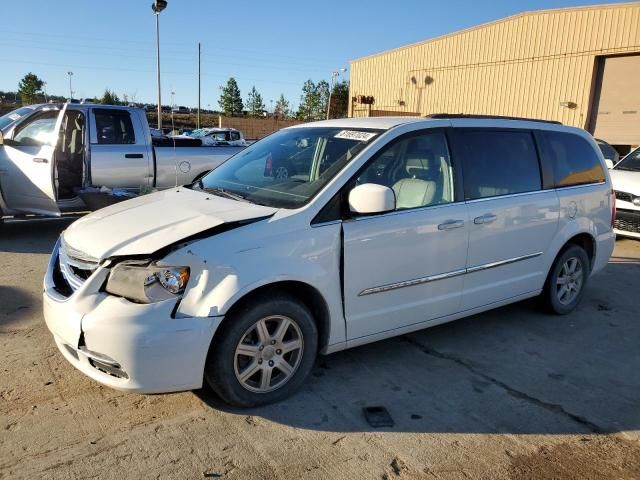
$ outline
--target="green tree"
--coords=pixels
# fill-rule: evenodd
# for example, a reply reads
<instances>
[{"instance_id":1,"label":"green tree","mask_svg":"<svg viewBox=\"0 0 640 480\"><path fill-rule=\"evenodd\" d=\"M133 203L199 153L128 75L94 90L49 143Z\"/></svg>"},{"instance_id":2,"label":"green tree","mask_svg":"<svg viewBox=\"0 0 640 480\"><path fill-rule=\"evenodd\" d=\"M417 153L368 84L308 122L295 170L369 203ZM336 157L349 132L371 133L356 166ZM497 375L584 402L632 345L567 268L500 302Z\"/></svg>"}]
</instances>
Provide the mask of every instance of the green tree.
<instances>
[{"instance_id":1,"label":"green tree","mask_svg":"<svg viewBox=\"0 0 640 480\"><path fill-rule=\"evenodd\" d=\"M246 106L248 111L251 116L255 117L259 117L263 116L265 108L261 94L256 90L255 86L253 86L247 97Z\"/></svg>"},{"instance_id":2,"label":"green tree","mask_svg":"<svg viewBox=\"0 0 640 480\"><path fill-rule=\"evenodd\" d=\"M330 118L343 118L348 115L349 93L349 81L342 81L335 84L331 94Z\"/></svg>"},{"instance_id":3,"label":"green tree","mask_svg":"<svg viewBox=\"0 0 640 480\"><path fill-rule=\"evenodd\" d=\"M44 83L44 81L34 74L30 72L19 82L19 86L18 93L20 96L23 104L32 104L36 102L38 96L42 90Z\"/></svg>"},{"instance_id":4,"label":"green tree","mask_svg":"<svg viewBox=\"0 0 640 480\"><path fill-rule=\"evenodd\" d=\"M328 82L324 80L320 80L316 85L316 103L314 106L314 110L313 115L314 119L325 119L326 117L327 108L329 96L330 87Z\"/></svg>"},{"instance_id":5,"label":"green tree","mask_svg":"<svg viewBox=\"0 0 640 480\"><path fill-rule=\"evenodd\" d=\"M99 101L99 103L109 105L119 105L121 102L118 96L114 91L110 90L106 88L102 97Z\"/></svg>"},{"instance_id":6,"label":"green tree","mask_svg":"<svg viewBox=\"0 0 640 480\"><path fill-rule=\"evenodd\" d=\"M314 113L317 109L318 99L316 85L310 78L304 84L302 88L302 93L298 110L296 115L298 119L309 121L314 119Z\"/></svg>"},{"instance_id":7,"label":"green tree","mask_svg":"<svg viewBox=\"0 0 640 480\"><path fill-rule=\"evenodd\" d=\"M222 88L222 92L218 103L222 111L226 115L237 115L241 114L244 108L239 88L235 79L232 76L227 82L227 84Z\"/></svg>"},{"instance_id":8,"label":"green tree","mask_svg":"<svg viewBox=\"0 0 640 480\"><path fill-rule=\"evenodd\" d=\"M290 105L282 93L279 98L276 102L273 113L275 117L280 118L288 118L290 114Z\"/></svg>"}]
</instances>

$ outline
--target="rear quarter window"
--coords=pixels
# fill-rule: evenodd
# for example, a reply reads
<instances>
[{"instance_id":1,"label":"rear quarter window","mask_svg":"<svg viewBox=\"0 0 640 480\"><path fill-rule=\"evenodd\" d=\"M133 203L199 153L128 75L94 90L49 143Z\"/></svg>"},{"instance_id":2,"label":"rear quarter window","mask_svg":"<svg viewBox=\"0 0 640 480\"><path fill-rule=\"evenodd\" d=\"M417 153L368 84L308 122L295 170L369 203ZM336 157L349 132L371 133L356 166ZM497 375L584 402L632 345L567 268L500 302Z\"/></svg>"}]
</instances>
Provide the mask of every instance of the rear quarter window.
<instances>
[{"instance_id":1,"label":"rear quarter window","mask_svg":"<svg viewBox=\"0 0 640 480\"><path fill-rule=\"evenodd\" d=\"M572 133L544 131L540 135L543 140L541 146L545 159L550 165L550 169L553 173L555 187L563 187L604 182L606 176L598 154L589 142L580 136Z\"/></svg>"}]
</instances>

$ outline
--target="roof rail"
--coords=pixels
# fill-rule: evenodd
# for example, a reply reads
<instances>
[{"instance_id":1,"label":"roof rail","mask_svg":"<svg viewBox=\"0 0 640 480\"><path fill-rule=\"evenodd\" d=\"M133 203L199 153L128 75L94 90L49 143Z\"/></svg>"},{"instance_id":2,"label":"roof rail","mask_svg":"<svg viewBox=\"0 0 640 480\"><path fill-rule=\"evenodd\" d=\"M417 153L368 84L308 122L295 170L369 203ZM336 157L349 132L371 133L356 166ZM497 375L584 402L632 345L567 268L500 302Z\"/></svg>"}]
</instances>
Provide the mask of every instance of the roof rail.
<instances>
[{"instance_id":1,"label":"roof rail","mask_svg":"<svg viewBox=\"0 0 640 480\"><path fill-rule=\"evenodd\" d=\"M440 113L426 115L425 118L436 119L484 119L507 120L512 120L536 122L553 124L562 125L562 122L558 121L550 120L537 119L522 117L492 115L470 114L462 114Z\"/></svg>"}]
</instances>

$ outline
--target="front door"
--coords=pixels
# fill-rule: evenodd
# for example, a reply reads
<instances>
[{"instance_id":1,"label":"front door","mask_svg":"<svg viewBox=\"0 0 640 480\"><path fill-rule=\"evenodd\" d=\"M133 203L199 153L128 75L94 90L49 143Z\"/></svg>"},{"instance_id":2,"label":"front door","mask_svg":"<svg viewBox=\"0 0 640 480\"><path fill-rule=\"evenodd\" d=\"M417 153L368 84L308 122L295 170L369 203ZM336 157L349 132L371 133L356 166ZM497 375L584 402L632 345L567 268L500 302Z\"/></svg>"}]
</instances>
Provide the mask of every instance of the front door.
<instances>
[{"instance_id":1,"label":"front door","mask_svg":"<svg viewBox=\"0 0 640 480\"><path fill-rule=\"evenodd\" d=\"M456 158L462 162L465 194L469 215L469 243L467 273L464 279L463 309L467 310L518 297L541 289L547 275L546 266L548 260L545 255L558 228L559 212L559 201L555 191L542 189L541 169L532 132L524 130L472 129L459 129L453 128L452 147Z\"/></svg>"},{"instance_id":2,"label":"front door","mask_svg":"<svg viewBox=\"0 0 640 480\"><path fill-rule=\"evenodd\" d=\"M377 183L393 189L396 195L396 210L385 214L357 217L343 222L344 236L344 292L348 339L352 341L414 325L458 312L460 308L468 242L467 206L456 197L456 179L444 132L439 130L428 130L400 137L377 155L347 188L364 183Z\"/></svg>"},{"instance_id":3,"label":"front door","mask_svg":"<svg viewBox=\"0 0 640 480\"><path fill-rule=\"evenodd\" d=\"M9 209L21 212L49 215L59 215L59 210L56 204L56 193L54 183L54 159L63 117L66 109L65 104L62 109L43 110L32 115L16 127L11 139L5 139L3 144L0 148L0 187L5 201Z\"/></svg>"}]
</instances>

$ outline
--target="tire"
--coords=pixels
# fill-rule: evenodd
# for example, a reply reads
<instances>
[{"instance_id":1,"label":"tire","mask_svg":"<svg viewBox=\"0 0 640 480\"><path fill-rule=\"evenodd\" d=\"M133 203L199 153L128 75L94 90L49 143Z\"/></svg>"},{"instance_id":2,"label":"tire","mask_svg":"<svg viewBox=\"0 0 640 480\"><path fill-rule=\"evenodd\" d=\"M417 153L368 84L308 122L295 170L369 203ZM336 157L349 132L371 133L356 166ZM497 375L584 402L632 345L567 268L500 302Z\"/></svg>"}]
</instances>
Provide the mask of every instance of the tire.
<instances>
[{"instance_id":1,"label":"tire","mask_svg":"<svg viewBox=\"0 0 640 480\"><path fill-rule=\"evenodd\" d=\"M274 402L289 396L301 386L314 364L318 347L318 335L313 316L304 305L290 296L278 294L258 297L226 318L221 331L214 336L205 367L205 379L217 395L228 404L240 407L253 407ZM278 329L285 328L284 334L279 340Z\"/></svg>"},{"instance_id":2,"label":"tire","mask_svg":"<svg viewBox=\"0 0 640 480\"><path fill-rule=\"evenodd\" d=\"M570 245L559 254L554 263L548 276L542 296L545 306L549 311L558 315L565 315L571 313L578 305L584 293L590 273L590 261L584 249L576 245ZM568 290L563 286L568 285Z\"/></svg>"}]
</instances>

